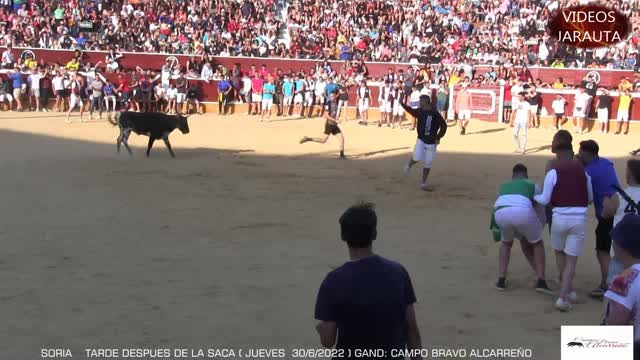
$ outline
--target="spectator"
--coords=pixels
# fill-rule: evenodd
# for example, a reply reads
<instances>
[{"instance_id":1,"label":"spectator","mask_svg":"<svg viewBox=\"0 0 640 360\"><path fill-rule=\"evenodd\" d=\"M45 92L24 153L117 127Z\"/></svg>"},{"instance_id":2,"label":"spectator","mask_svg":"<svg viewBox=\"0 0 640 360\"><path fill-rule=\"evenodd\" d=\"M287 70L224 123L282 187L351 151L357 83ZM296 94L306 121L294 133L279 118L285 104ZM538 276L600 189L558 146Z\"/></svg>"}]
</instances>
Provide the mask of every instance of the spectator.
<instances>
[{"instance_id":1,"label":"spectator","mask_svg":"<svg viewBox=\"0 0 640 360\"><path fill-rule=\"evenodd\" d=\"M0 76L0 107L6 100L8 105L8 110L12 110L12 106L13 98L11 94L10 93L10 84L6 81L5 81L3 77Z\"/></svg>"},{"instance_id":2,"label":"spectator","mask_svg":"<svg viewBox=\"0 0 640 360\"><path fill-rule=\"evenodd\" d=\"M393 350L420 349L422 345L413 304L417 302L409 274L402 265L375 254L372 249L372 243L377 237L377 216L371 204L359 204L348 208L340 218L341 238L346 242L351 260L328 274L320 285L315 308L315 318L320 321L316 328L322 345L328 348L335 346L339 350L363 350L384 349L388 355Z\"/></svg>"},{"instance_id":3,"label":"spectator","mask_svg":"<svg viewBox=\"0 0 640 360\"><path fill-rule=\"evenodd\" d=\"M625 271L614 279L604 297L608 300L605 321L605 325L621 326L632 325L634 329L634 359L640 358L640 321L635 315L640 309L640 276L640 244L637 240L637 235L640 231L640 216L634 213L630 213L625 215L615 227L611 234L616 256L624 266Z\"/></svg>"},{"instance_id":4,"label":"spectator","mask_svg":"<svg viewBox=\"0 0 640 360\"><path fill-rule=\"evenodd\" d=\"M593 139L580 142L579 152L577 156L583 164L587 173L590 177L593 191L593 200L596 218L598 223L595 232L596 244L595 246L597 258L601 271L601 283L590 294L590 296L597 299L601 299L607 288L607 277L610 261L611 242L610 233L613 227L613 219L603 217L603 205L605 198L609 198L615 194L614 186L620 187L613 163L609 160L599 156L599 146Z\"/></svg>"},{"instance_id":5,"label":"spectator","mask_svg":"<svg viewBox=\"0 0 640 360\"><path fill-rule=\"evenodd\" d=\"M116 110L116 96L114 84L110 81L106 80L106 84L103 88L104 99L105 105L105 109L107 112ZM112 105L110 109L109 104L110 100L112 104Z\"/></svg>"},{"instance_id":6,"label":"spectator","mask_svg":"<svg viewBox=\"0 0 640 360\"><path fill-rule=\"evenodd\" d=\"M13 93L13 97L16 102L17 107L16 108L17 111L23 111L23 108L21 98L24 93L26 89L26 85L23 79L23 74L19 71L17 67L10 72L8 76L12 83Z\"/></svg>"}]
</instances>

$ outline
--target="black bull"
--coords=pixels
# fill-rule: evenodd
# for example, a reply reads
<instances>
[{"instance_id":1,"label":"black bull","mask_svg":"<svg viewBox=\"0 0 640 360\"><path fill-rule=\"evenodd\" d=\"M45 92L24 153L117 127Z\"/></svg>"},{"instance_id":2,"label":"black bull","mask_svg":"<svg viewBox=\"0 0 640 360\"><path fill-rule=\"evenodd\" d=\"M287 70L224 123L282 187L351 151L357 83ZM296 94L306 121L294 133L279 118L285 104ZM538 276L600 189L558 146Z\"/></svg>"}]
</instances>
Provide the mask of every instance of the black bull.
<instances>
[{"instance_id":1,"label":"black bull","mask_svg":"<svg viewBox=\"0 0 640 360\"><path fill-rule=\"evenodd\" d=\"M168 115L163 113L151 112L142 113L125 111L123 112L118 112L113 116L109 115L108 120L115 126L119 126L120 132L117 141L117 151L120 152L120 147L123 143L125 147L131 156L132 152L128 144L128 139L131 132L134 132L139 135L145 135L149 137L148 146L146 152L147 158L155 140L162 139L169 151L172 157L176 157L169 141L169 134L177 128L184 134L189 133L189 127L186 117L179 115Z\"/></svg>"}]
</instances>

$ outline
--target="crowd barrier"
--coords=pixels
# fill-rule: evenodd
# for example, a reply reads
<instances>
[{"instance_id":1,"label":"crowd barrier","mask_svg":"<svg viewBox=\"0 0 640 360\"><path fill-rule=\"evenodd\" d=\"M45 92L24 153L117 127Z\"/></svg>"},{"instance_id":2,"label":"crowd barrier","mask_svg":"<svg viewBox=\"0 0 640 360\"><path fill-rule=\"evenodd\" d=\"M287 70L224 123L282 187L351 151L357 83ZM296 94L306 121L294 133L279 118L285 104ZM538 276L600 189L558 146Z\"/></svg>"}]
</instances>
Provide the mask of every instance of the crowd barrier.
<instances>
[{"instance_id":1,"label":"crowd barrier","mask_svg":"<svg viewBox=\"0 0 640 360\"><path fill-rule=\"evenodd\" d=\"M633 77L633 71L627 70L555 68L543 67L529 67L532 77L548 83L555 81L558 77L562 77L567 84L578 84L590 73L594 75L600 87L615 88L622 77ZM320 60L269 58L243 57L218 57L214 57L215 63L231 68L235 63L239 63L242 68L246 69L253 65L259 66L265 64L270 71L276 68L286 70L291 69L296 71L307 70L315 65ZM120 59L121 66L126 69L135 69L136 65L150 69L159 70L167 60L185 67L191 56L175 54L159 54L123 52L124 57ZM49 63L66 64L73 56L73 51L31 48L13 48L14 56L20 56L24 53L32 53L38 59L43 59ZM366 62L370 77L379 77L386 73L388 69L396 71L401 69L405 70L416 65L409 63ZM107 52L101 51L85 51L83 54L84 60L94 64L101 60L104 64ZM476 74L482 74L489 71L490 66L486 65L475 66ZM333 70L339 71L343 65L343 61L329 61Z\"/></svg>"}]
</instances>

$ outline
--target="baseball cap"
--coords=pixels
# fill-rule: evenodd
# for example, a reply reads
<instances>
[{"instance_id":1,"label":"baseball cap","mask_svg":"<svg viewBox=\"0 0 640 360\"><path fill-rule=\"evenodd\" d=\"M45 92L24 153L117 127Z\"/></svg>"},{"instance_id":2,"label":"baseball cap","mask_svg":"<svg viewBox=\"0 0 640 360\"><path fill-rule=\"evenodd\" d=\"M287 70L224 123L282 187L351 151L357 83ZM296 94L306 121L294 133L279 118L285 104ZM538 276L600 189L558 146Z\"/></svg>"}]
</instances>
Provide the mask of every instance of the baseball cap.
<instances>
[{"instance_id":1,"label":"baseball cap","mask_svg":"<svg viewBox=\"0 0 640 360\"><path fill-rule=\"evenodd\" d=\"M633 213L627 213L616 225L610 233L612 239L619 247L628 252L634 258L640 258L640 215Z\"/></svg>"}]
</instances>

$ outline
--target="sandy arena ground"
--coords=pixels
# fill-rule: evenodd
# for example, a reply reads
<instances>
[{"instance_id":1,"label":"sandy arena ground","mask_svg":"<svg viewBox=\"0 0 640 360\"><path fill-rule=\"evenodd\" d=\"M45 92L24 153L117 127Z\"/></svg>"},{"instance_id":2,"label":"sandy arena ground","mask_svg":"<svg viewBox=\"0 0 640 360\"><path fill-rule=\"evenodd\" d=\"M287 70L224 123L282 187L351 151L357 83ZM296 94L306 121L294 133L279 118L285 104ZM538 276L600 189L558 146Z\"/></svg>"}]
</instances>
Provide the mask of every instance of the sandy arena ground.
<instances>
[{"instance_id":1,"label":"sandy arena ground","mask_svg":"<svg viewBox=\"0 0 640 360\"><path fill-rule=\"evenodd\" d=\"M534 359L559 360L560 325L599 324L602 305L585 297L599 280L594 251L593 221L577 273L577 287L583 300L569 315L552 311L553 298L533 292L534 278L516 246L510 271L512 290L502 294L494 290L498 246L492 242L488 228L490 211L498 184L509 177L511 167L520 160L529 167L531 176L541 182L553 130L530 130L528 156L514 155L511 134L501 124L474 122L464 138L454 128L442 142L431 178L437 192L425 193L418 190L420 169L416 167L408 178L401 171L415 140L414 132L344 124L348 161L338 161L335 138L327 144L297 144L302 135L318 136L323 129L323 119L260 122L243 116L193 116L190 120L191 134L174 133L171 139L178 158L172 160L161 142L157 143L149 160L143 156L147 138L133 135L134 157L115 153L116 129L106 122L65 124L62 114L2 113L0 117L1 214L0 297L0 358L18 360L40 358L40 348L70 348L75 358L84 358L84 348L320 348L314 328L313 311L317 289L325 274L348 259L346 249L339 239L338 217L347 206L360 199L376 202L379 215L379 238L374 246L379 253L404 264L410 272L419 301L417 311L425 348L531 348ZM625 153L640 145L636 135L622 136L580 135L574 141L593 138L600 142L602 155L615 159L619 177L623 177ZM553 256L547 245L548 278L557 278Z\"/></svg>"}]
</instances>

